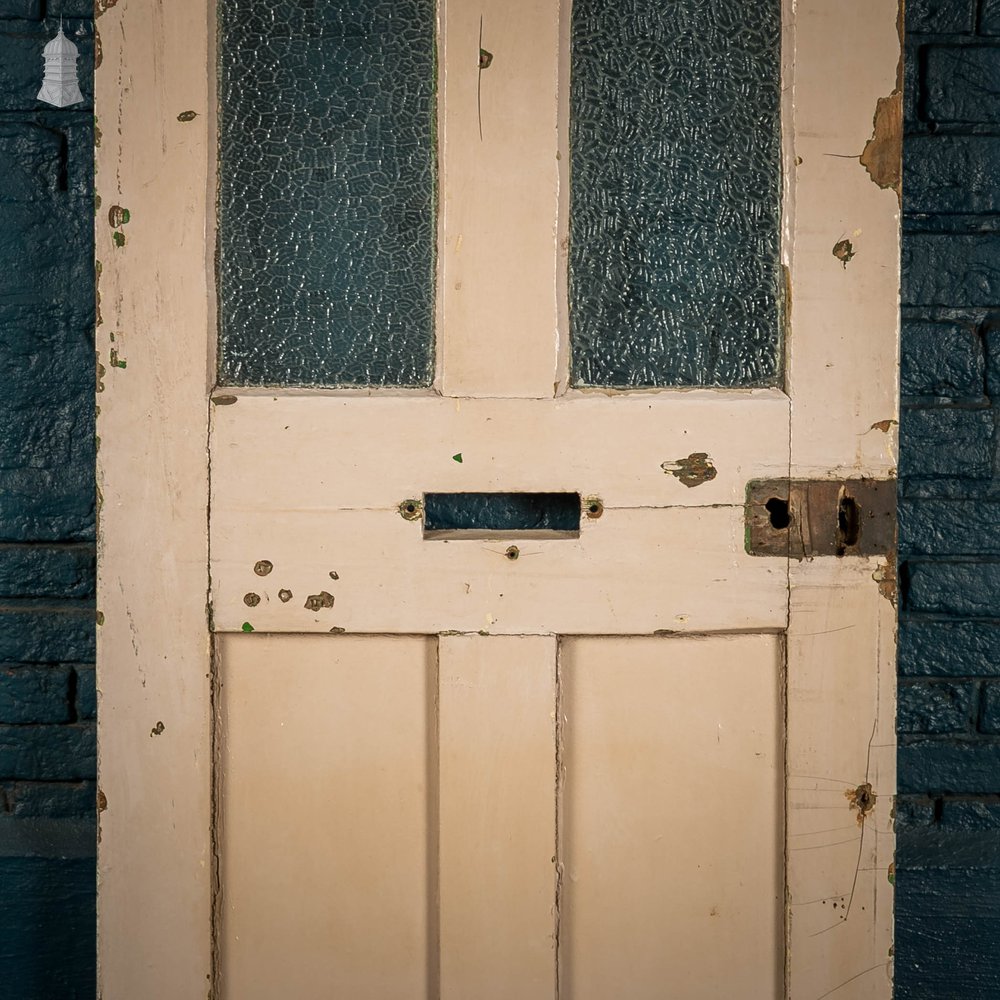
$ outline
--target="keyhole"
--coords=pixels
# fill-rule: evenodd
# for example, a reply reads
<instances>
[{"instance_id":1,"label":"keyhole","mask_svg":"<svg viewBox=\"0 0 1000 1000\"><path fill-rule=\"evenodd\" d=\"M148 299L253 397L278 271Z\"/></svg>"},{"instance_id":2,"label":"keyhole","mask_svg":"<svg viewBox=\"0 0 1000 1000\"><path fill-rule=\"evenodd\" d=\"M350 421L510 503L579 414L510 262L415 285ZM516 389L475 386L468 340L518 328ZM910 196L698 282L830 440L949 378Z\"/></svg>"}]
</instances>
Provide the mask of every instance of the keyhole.
<instances>
[{"instance_id":1,"label":"keyhole","mask_svg":"<svg viewBox=\"0 0 1000 1000\"><path fill-rule=\"evenodd\" d=\"M838 509L838 536L836 553L839 557L845 555L847 549L858 544L860 532L860 511L856 501L849 496L841 497Z\"/></svg>"},{"instance_id":2,"label":"keyhole","mask_svg":"<svg viewBox=\"0 0 1000 1000\"><path fill-rule=\"evenodd\" d=\"M789 505L787 500L776 497L773 497L766 502L765 507L769 514L770 523L772 527L777 530L783 530L788 528L791 520L789 510Z\"/></svg>"}]
</instances>

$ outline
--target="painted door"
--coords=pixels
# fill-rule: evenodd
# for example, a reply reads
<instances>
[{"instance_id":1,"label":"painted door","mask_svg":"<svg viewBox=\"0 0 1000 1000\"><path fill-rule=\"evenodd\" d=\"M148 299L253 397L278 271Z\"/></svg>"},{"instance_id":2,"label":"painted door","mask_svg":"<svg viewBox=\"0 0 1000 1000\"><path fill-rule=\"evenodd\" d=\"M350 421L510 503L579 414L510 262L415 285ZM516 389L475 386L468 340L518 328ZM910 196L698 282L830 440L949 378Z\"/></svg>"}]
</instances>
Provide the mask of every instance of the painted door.
<instances>
[{"instance_id":1,"label":"painted door","mask_svg":"<svg viewBox=\"0 0 1000 1000\"><path fill-rule=\"evenodd\" d=\"M607 148L584 159L586 110L600 118L601 100L578 89L592 36L585 14L608 20L607 6L444 1L426 25L437 60L436 274L413 286L436 336L434 351L402 348L416 311L359 351L427 367L426 387L357 385L359 377L303 379L286 367L299 341L264 342L275 315L259 277L236 271L225 225L245 225L252 261L278 261L289 247L273 227L310 208L273 188L275 211L253 216L266 182L231 202L232 178L215 174L220 123L224 170L242 169L226 146L227 108L214 100L241 58L281 85L287 65L266 62L269 45L318 78L302 92L329 108L307 32L315 7L265 9L239 49L202 2L179 0L168 11L121 0L99 18L100 489L101 985L103 997L647 998L890 996L894 663L893 555L855 555L850 524L839 555L811 555L822 511L791 499L794 481L888 479L894 475L898 250L898 59L897 11L887 3L799 3L781 16L781 214L770 265L782 271L769 366L716 324L709 370L659 380L634 359L630 276L605 268L603 304L587 313L605 212L587 165L611 169ZM334 180L342 160L307 149L290 129L281 139L295 168ZM781 555L753 553L746 526L757 519L788 540ZM401 33L378 59L408 66L422 38ZM637 176L638 134L626 137L621 181ZM685 249L676 242L635 251L668 264ZM245 375L268 350L284 374ZM740 34L719 4L711 30ZM671 59L702 40L681 31ZM668 13L628 10L640 27ZM715 235L738 231L738 220L716 219ZM377 275L409 273L397 257ZM339 26L362 50L372 39ZM385 96L363 79L357 93Z\"/></svg>"}]
</instances>

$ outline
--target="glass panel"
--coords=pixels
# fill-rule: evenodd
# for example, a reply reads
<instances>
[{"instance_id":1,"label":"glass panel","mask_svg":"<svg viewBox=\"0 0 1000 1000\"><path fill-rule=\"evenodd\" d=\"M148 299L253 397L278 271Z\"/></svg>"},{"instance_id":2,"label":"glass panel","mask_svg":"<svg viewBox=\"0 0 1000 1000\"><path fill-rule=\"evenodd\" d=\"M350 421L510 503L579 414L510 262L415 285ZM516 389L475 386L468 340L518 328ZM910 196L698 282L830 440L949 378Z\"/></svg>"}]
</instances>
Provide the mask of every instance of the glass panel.
<instances>
[{"instance_id":1,"label":"glass panel","mask_svg":"<svg viewBox=\"0 0 1000 1000\"><path fill-rule=\"evenodd\" d=\"M320 0L219 0L220 90L219 246L220 380L236 385L429 385L433 371L435 188L435 0L324 2Z\"/></svg>"},{"instance_id":2,"label":"glass panel","mask_svg":"<svg viewBox=\"0 0 1000 1000\"><path fill-rule=\"evenodd\" d=\"M782 371L780 240L780 0L670 0L574 0L572 25L570 310L573 384L611 386L771 386L780 384Z\"/></svg>"}]
</instances>

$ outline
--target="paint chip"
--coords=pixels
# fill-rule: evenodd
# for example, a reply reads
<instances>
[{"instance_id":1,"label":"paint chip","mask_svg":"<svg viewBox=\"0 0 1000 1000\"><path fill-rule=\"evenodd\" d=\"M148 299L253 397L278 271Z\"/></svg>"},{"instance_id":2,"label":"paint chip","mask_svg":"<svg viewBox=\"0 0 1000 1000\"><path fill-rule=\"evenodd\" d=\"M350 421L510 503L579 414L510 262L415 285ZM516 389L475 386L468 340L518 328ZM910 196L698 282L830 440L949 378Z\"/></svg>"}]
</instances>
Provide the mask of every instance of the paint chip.
<instances>
[{"instance_id":1,"label":"paint chip","mask_svg":"<svg viewBox=\"0 0 1000 1000\"><path fill-rule=\"evenodd\" d=\"M661 463L661 467L665 473L672 475L688 488L693 488L716 479L717 471L707 453L697 452L686 457Z\"/></svg>"},{"instance_id":2,"label":"paint chip","mask_svg":"<svg viewBox=\"0 0 1000 1000\"><path fill-rule=\"evenodd\" d=\"M832 250L833 256L839 260L846 270L847 264L857 255L850 240L846 239L842 239L835 244Z\"/></svg>"}]
</instances>

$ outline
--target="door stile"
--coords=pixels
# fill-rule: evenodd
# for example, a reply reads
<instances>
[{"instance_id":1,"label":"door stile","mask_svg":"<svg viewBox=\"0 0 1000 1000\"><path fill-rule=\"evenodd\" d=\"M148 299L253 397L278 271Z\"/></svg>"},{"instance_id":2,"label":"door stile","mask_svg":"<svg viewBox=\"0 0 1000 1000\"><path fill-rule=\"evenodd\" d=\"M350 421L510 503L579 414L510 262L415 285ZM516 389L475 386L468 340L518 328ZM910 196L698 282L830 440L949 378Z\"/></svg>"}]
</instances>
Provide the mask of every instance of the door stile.
<instances>
[{"instance_id":1,"label":"door stile","mask_svg":"<svg viewBox=\"0 0 1000 1000\"><path fill-rule=\"evenodd\" d=\"M213 852L211 834L211 665L207 610L207 438L209 261L205 242L210 165L208 16L206 5L198 0L179 0L168 8L126 0L99 10L100 59L96 70L98 321L98 601L99 776L98 921L99 993L107 1000L203 998L211 988Z\"/></svg>"},{"instance_id":2,"label":"door stile","mask_svg":"<svg viewBox=\"0 0 1000 1000\"><path fill-rule=\"evenodd\" d=\"M899 9L892 0L830 4L808 0L796 8L791 86L794 193L791 227L791 333L789 359L791 479L895 478L898 410L900 73ZM790 563L789 582L786 862L788 905L786 961L787 997L801 1000L832 996L885 1000L892 995L892 804L895 791L895 552L880 557L823 557ZM848 60L855 71L840 85L830 86Z\"/></svg>"}]
</instances>

